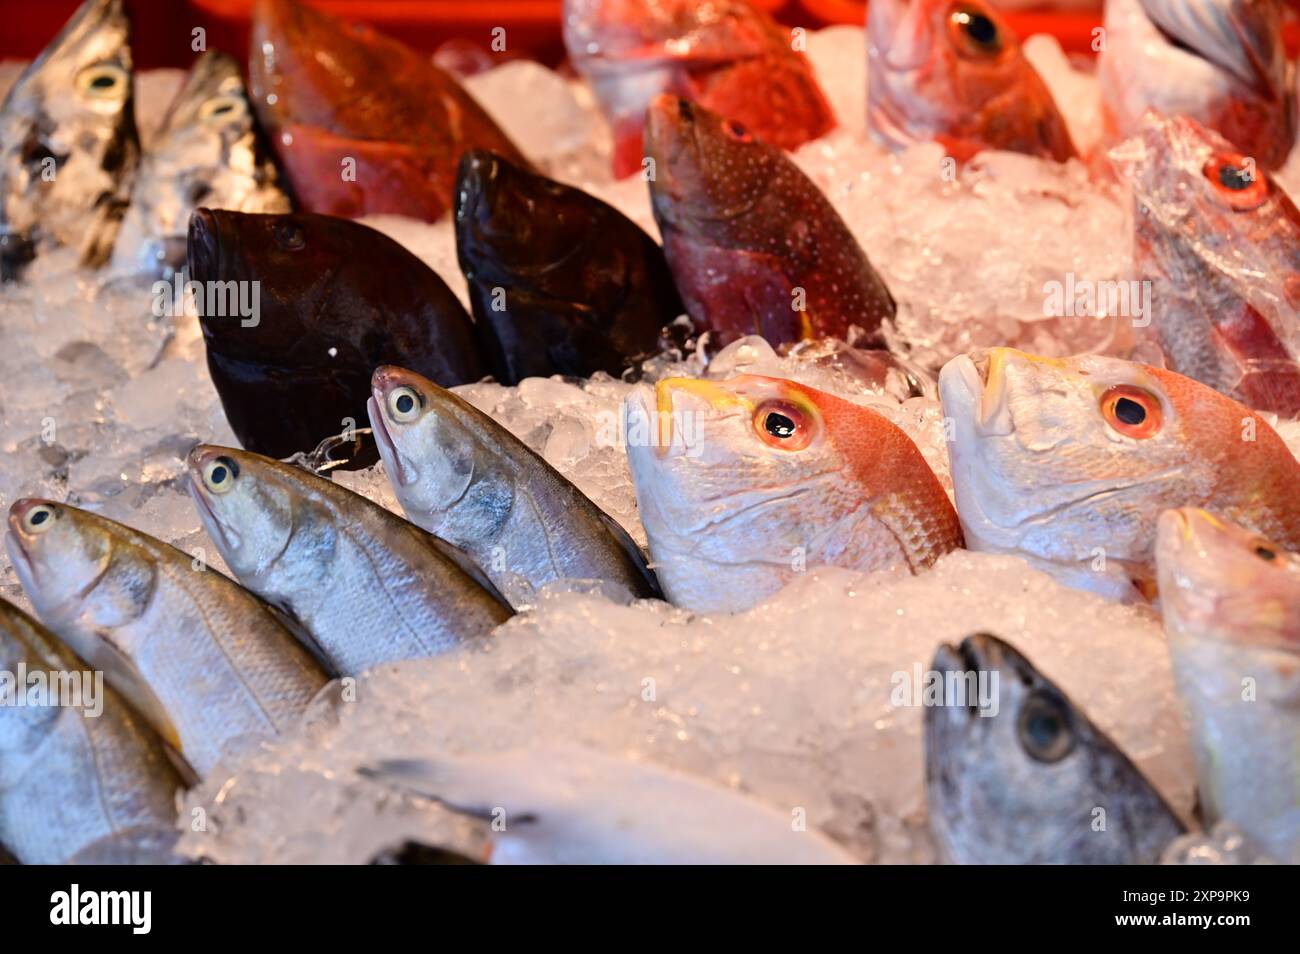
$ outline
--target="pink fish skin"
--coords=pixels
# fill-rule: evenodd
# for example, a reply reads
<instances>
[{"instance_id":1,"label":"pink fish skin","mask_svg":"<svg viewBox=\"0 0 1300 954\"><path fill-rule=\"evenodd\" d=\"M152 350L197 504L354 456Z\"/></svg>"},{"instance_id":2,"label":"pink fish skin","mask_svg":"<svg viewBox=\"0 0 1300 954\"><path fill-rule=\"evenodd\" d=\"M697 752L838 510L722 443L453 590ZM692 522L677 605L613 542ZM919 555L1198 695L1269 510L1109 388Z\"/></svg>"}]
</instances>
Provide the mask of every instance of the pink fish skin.
<instances>
[{"instance_id":1,"label":"pink fish skin","mask_svg":"<svg viewBox=\"0 0 1300 954\"><path fill-rule=\"evenodd\" d=\"M571 60L592 85L615 134L613 163L615 176L624 177L641 169L643 126L648 105L658 94L673 93L743 124L764 140L788 151L828 133L836 124L835 116L793 34L745 0L566 0L564 7L564 38Z\"/></svg>"}]
</instances>

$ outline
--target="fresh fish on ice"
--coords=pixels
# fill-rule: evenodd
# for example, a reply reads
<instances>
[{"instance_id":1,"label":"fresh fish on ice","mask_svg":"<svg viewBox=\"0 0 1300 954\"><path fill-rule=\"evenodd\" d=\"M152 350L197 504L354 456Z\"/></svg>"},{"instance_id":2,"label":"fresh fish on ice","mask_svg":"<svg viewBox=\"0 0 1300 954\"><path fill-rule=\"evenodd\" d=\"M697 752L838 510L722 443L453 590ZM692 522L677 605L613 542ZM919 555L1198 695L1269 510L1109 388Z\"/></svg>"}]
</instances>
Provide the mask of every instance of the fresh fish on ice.
<instances>
[{"instance_id":1,"label":"fresh fish on ice","mask_svg":"<svg viewBox=\"0 0 1300 954\"><path fill-rule=\"evenodd\" d=\"M264 603L196 557L123 525L64 504L27 497L11 506L6 546L18 577L43 622L94 668L104 670L108 679L201 776L206 774L224 756L290 728L327 680L323 671Z\"/></svg>"},{"instance_id":2,"label":"fresh fish on ice","mask_svg":"<svg viewBox=\"0 0 1300 954\"><path fill-rule=\"evenodd\" d=\"M17 80L0 106L0 281L15 280L36 256L49 247L68 246L77 249L82 265L97 268L107 262L127 203L139 150L134 114L130 22L121 0L86 0L54 39Z\"/></svg>"},{"instance_id":3,"label":"fresh fish on ice","mask_svg":"<svg viewBox=\"0 0 1300 954\"><path fill-rule=\"evenodd\" d=\"M925 759L929 823L945 859L960 864L1152 864L1185 828L1169 806L1130 760L1069 698L1008 643L983 633L966 638L958 647L943 645L937 651L930 670L962 678L940 704L925 708ZM978 700L969 689L959 694L957 687L975 685L980 678L996 689L996 701Z\"/></svg>"},{"instance_id":4,"label":"fresh fish on ice","mask_svg":"<svg viewBox=\"0 0 1300 954\"><path fill-rule=\"evenodd\" d=\"M383 662L436 655L482 639L513 613L472 562L445 543L362 496L296 466L235 449L199 445L188 457L191 496L210 538L240 582L298 622L338 674L352 675Z\"/></svg>"},{"instance_id":5,"label":"fresh fish on ice","mask_svg":"<svg viewBox=\"0 0 1300 954\"><path fill-rule=\"evenodd\" d=\"M648 535L653 566L671 603L696 611L739 611L760 603L803 574L824 565L871 571L897 565L917 573L963 542L956 511L914 442L889 420L867 408L792 381L745 374L722 382L685 378L662 379L652 389L642 385L626 399L627 446L641 517Z\"/></svg>"}]
</instances>

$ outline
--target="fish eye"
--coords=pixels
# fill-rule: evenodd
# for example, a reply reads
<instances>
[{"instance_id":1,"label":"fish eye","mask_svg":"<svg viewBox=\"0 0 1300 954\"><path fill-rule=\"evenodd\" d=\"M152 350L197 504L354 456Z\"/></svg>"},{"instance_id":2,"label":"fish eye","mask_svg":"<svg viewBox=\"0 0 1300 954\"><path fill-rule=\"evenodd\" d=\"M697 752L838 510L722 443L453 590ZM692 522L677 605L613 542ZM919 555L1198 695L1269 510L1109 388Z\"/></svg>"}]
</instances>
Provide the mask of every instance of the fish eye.
<instances>
[{"instance_id":1,"label":"fish eye","mask_svg":"<svg viewBox=\"0 0 1300 954\"><path fill-rule=\"evenodd\" d=\"M736 141L749 143L753 141L753 136L742 123L735 120L728 119L723 122L722 127L723 131L731 138Z\"/></svg>"},{"instance_id":2,"label":"fish eye","mask_svg":"<svg viewBox=\"0 0 1300 954\"><path fill-rule=\"evenodd\" d=\"M401 386L388 393L387 402L390 413L394 420L403 423L414 420L419 414L423 402L419 393L414 389L408 386Z\"/></svg>"},{"instance_id":3,"label":"fish eye","mask_svg":"<svg viewBox=\"0 0 1300 954\"><path fill-rule=\"evenodd\" d=\"M214 493L223 494L230 490L239 473L238 464L231 458L223 456L209 461L204 467L202 474L203 481L206 487Z\"/></svg>"},{"instance_id":4,"label":"fish eye","mask_svg":"<svg viewBox=\"0 0 1300 954\"><path fill-rule=\"evenodd\" d=\"M278 245L283 249L290 251L300 250L306 246L305 232L301 226L294 222L287 221L276 224L274 231L274 237Z\"/></svg>"},{"instance_id":5,"label":"fish eye","mask_svg":"<svg viewBox=\"0 0 1300 954\"><path fill-rule=\"evenodd\" d=\"M804 449L810 444L813 437L813 421L807 412L792 402L781 400L766 401L756 409L753 418L753 426L756 434L762 441L770 446L793 451Z\"/></svg>"},{"instance_id":6,"label":"fish eye","mask_svg":"<svg viewBox=\"0 0 1300 954\"><path fill-rule=\"evenodd\" d=\"M1236 211L1250 211L1262 205L1271 195L1271 187L1268 179L1258 171L1254 160L1239 154L1217 155L1205 164L1203 173L1217 195Z\"/></svg>"},{"instance_id":7,"label":"fish eye","mask_svg":"<svg viewBox=\"0 0 1300 954\"><path fill-rule=\"evenodd\" d=\"M200 106L198 115L201 121L215 123L224 123L244 116L247 112L247 107L243 98L235 95L220 95L207 100Z\"/></svg>"},{"instance_id":8,"label":"fish eye","mask_svg":"<svg viewBox=\"0 0 1300 954\"><path fill-rule=\"evenodd\" d=\"M1120 385L1109 389L1102 395L1100 406L1103 417L1111 428L1126 436L1137 439L1148 439L1160 432L1163 421L1163 411L1159 399L1149 391L1134 386Z\"/></svg>"},{"instance_id":9,"label":"fish eye","mask_svg":"<svg viewBox=\"0 0 1300 954\"><path fill-rule=\"evenodd\" d=\"M1027 699L1019 712L1017 730L1021 746L1030 757L1039 762L1052 763L1061 761L1073 750L1076 742L1072 718L1067 704L1062 699L1036 690Z\"/></svg>"},{"instance_id":10,"label":"fish eye","mask_svg":"<svg viewBox=\"0 0 1300 954\"><path fill-rule=\"evenodd\" d=\"M957 3L951 8L948 17L949 31L959 52L969 55L982 57L995 56L1001 52L1004 46L1002 32L997 21L985 11L977 6L967 3Z\"/></svg>"},{"instance_id":11,"label":"fish eye","mask_svg":"<svg viewBox=\"0 0 1300 954\"><path fill-rule=\"evenodd\" d=\"M53 525L56 514L51 506L41 504L30 509L23 518L23 526L26 531L33 534L43 533Z\"/></svg>"},{"instance_id":12,"label":"fish eye","mask_svg":"<svg viewBox=\"0 0 1300 954\"><path fill-rule=\"evenodd\" d=\"M117 65L109 63L103 63L86 67L76 77L76 85L79 91L95 99L121 99L125 94L129 79L127 72Z\"/></svg>"},{"instance_id":13,"label":"fish eye","mask_svg":"<svg viewBox=\"0 0 1300 954\"><path fill-rule=\"evenodd\" d=\"M1267 562L1275 562L1278 557L1277 551L1271 546L1264 544L1258 544L1254 549L1255 555Z\"/></svg>"}]
</instances>

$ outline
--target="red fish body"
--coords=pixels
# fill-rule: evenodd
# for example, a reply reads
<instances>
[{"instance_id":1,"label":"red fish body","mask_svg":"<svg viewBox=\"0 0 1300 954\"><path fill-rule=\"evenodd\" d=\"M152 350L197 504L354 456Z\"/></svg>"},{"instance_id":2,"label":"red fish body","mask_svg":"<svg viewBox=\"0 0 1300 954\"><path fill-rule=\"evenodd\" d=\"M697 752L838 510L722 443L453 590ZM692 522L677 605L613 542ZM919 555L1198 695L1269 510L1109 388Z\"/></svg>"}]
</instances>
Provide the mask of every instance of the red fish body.
<instances>
[{"instance_id":1,"label":"red fish body","mask_svg":"<svg viewBox=\"0 0 1300 954\"><path fill-rule=\"evenodd\" d=\"M664 249L681 298L699 331L712 331L716 342L724 344L744 335L759 334L774 344L826 337L848 338L852 326L874 335L896 313L894 300L846 225L820 190L782 151L758 140L737 123L667 94L654 101L647 119L646 147L654 166L651 187L654 212L663 237Z\"/></svg>"},{"instance_id":2,"label":"red fish body","mask_svg":"<svg viewBox=\"0 0 1300 954\"><path fill-rule=\"evenodd\" d=\"M1289 417L1300 415L1300 213L1285 192L1265 173L1221 136L1186 117L1164 120L1149 116L1139 140L1118 155L1131 154L1135 205L1135 264L1139 277L1154 282L1151 320L1170 367L1250 406Z\"/></svg>"},{"instance_id":3,"label":"red fish body","mask_svg":"<svg viewBox=\"0 0 1300 954\"><path fill-rule=\"evenodd\" d=\"M763 140L786 150L827 134L835 125L835 117L804 56L794 48L792 36L764 13L743 0L702 3L697 0L565 0L565 43L575 64L592 85L615 132L614 171L619 178L633 173L642 166L642 134L646 109L656 94L673 93L744 124Z\"/></svg>"},{"instance_id":4,"label":"red fish body","mask_svg":"<svg viewBox=\"0 0 1300 954\"><path fill-rule=\"evenodd\" d=\"M868 9L868 126L874 138L894 150L930 140L941 142L952 157L964 162L985 148L1024 153L1063 162L1077 154L1064 120L1043 81L1023 55L1018 40L997 14L982 0L873 0Z\"/></svg>"},{"instance_id":5,"label":"red fish body","mask_svg":"<svg viewBox=\"0 0 1300 954\"><path fill-rule=\"evenodd\" d=\"M488 114L446 73L421 54L365 26L346 23L307 5L281 0L259 0L254 17L250 62L251 94L263 125L267 128L303 211L351 217L383 213L400 214L433 221L450 209L459 157L467 148L484 147L522 164L526 161Z\"/></svg>"}]
</instances>

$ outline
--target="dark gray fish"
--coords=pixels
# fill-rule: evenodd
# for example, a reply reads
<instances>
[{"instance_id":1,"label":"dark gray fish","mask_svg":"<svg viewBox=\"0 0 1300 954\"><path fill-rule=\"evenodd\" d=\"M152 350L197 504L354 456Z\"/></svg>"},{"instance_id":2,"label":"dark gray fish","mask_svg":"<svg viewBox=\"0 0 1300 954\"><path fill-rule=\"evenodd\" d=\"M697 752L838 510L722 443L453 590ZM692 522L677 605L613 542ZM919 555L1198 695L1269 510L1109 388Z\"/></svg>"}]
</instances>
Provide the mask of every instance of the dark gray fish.
<instances>
[{"instance_id":1,"label":"dark gray fish","mask_svg":"<svg viewBox=\"0 0 1300 954\"><path fill-rule=\"evenodd\" d=\"M931 665L934 672L982 675L996 695L996 711L991 704L984 714L970 692L962 705L929 706L925 713L926 776L931 829L946 860L964 864L1144 864L1158 861L1163 850L1185 827L1129 758L1022 655L998 637L980 634L966 638L959 647L940 646Z\"/></svg>"},{"instance_id":2,"label":"dark gray fish","mask_svg":"<svg viewBox=\"0 0 1300 954\"><path fill-rule=\"evenodd\" d=\"M0 107L0 280L13 280L42 250L63 245L76 248L85 267L99 267L108 261L126 205L140 151L134 117L130 23L121 0L86 0L60 33L19 78Z\"/></svg>"},{"instance_id":3,"label":"dark gray fish","mask_svg":"<svg viewBox=\"0 0 1300 954\"><path fill-rule=\"evenodd\" d=\"M169 277L185 264L190 213L199 206L253 213L281 213L290 211L290 201L270 150L259 131L236 59L219 52L205 52L194 63L161 128L142 161L113 254L113 271Z\"/></svg>"},{"instance_id":4,"label":"dark gray fish","mask_svg":"<svg viewBox=\"0 0 1300 954\"><path fill-rule=\"evenodd\" d=\"M11 604L0 599L0 671L14 677L13 698L0 697L0 838L20 861L29 864L58 864L90 845L132 829L174 830L176 821L175 792L184 785L159 740L120 695L99 679L77 677L92 669L67 650L45 627ZM47 691L39 698L30 692L43 685Z\"/></svg>"}]
</instances>

